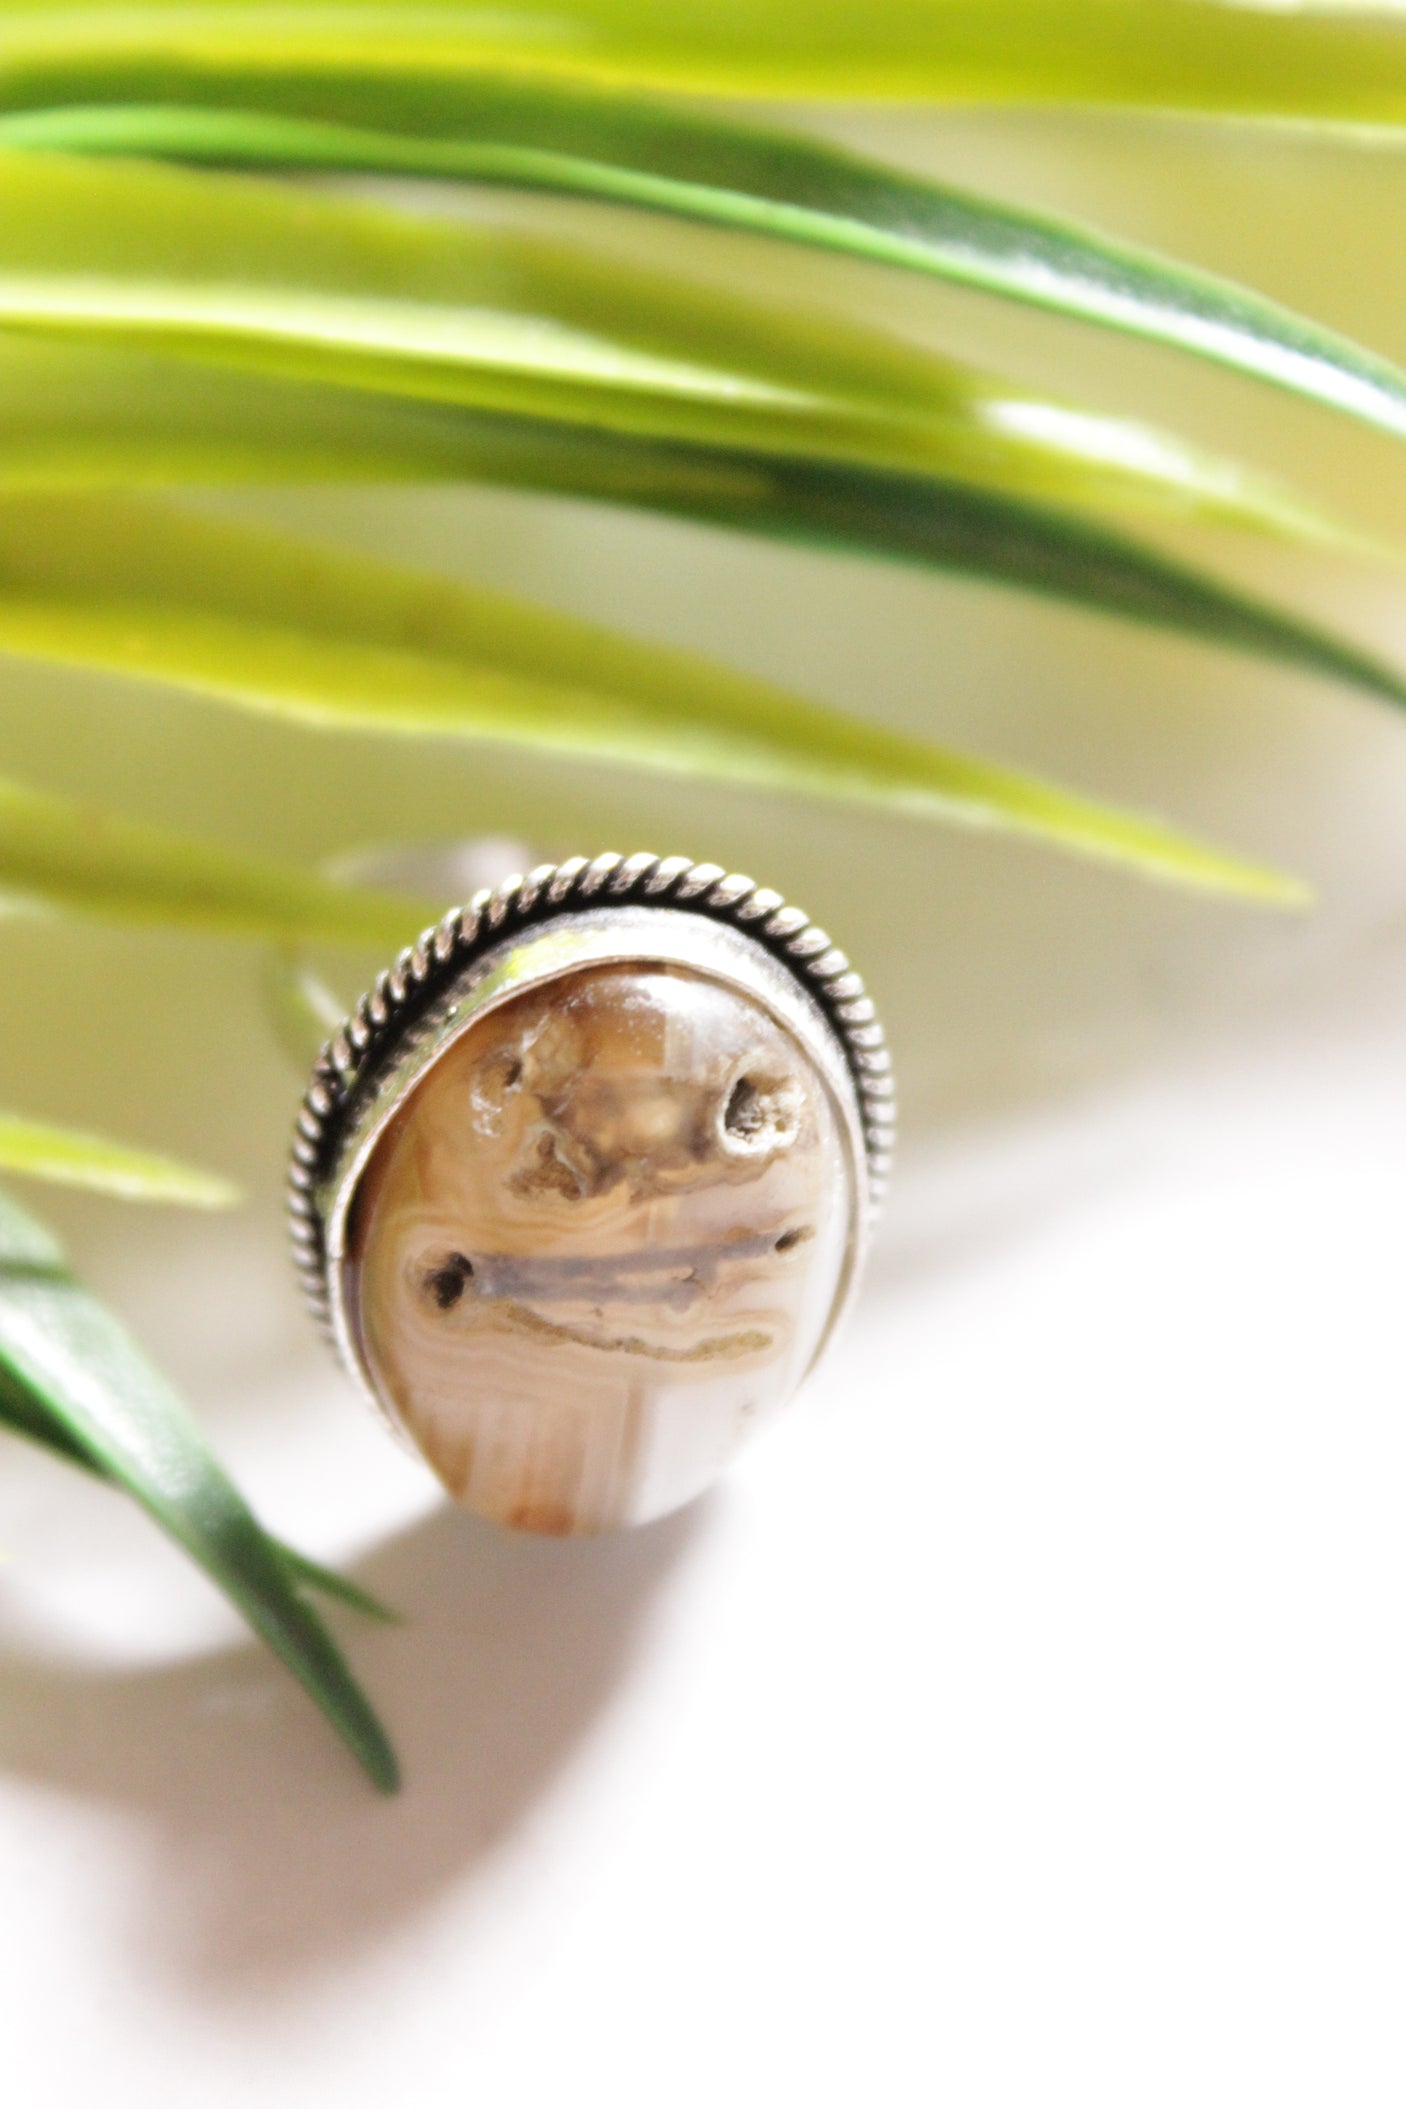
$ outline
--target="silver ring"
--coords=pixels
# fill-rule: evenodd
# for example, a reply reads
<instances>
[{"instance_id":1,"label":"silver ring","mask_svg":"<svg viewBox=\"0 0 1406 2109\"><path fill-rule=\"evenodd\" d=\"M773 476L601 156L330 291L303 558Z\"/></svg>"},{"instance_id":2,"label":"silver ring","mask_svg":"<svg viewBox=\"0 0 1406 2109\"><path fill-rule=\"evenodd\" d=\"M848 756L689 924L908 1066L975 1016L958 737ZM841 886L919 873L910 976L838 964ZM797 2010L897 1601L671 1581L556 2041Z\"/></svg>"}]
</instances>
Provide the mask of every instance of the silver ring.
<instances>
[{"instance_id":1,"label":"silver ring","mask_svg":"<svg viewBox=\"0 0 1406 2109\"><path fill-rule=\"evenodd\" d=\"M776 893L715 865L640 853L546 864L481 891L400 953L320 1052L297 1119L288 1181L294 1259L308 1304L359 1389L464 1503L515 1527L573 1533L644 1520L682 1504L716 1476L750 1426L784 1402L816 1361L854 1290L891 1160L894 1089L882 1030L859 976L825 933Z\"/></svg>"}]
</instances>

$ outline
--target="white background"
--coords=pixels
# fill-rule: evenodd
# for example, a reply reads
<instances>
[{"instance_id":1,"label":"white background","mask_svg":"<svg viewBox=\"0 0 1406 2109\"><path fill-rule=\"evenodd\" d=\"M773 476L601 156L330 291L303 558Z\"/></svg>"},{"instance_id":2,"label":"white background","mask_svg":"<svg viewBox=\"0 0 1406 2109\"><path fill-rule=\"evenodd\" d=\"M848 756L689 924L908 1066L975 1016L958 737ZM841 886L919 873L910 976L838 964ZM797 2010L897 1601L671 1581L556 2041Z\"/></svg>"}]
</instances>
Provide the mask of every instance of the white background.
<instances>
[{"instance_id":1,"label":"white background","mask_svg":"<svg viewBox=\"0 0 1406 2109\"><path fill-rule=\"evenodd\" d=\"M935 2103L966 2109L1399 2105L1405 2091L1406 1688L1406 872L1406 734L1384 714L1290 677L955 586L497 501L316 500L307 518L732 654L796 684L1148 804L1314 876L1324 904L1301 922L1172 897L1028 850L766 800L294 737L164 700L7 668L0 703L8 766L160 817L311 852L384 832L520 823L531 783L547 852L682 848L756 871L824 918L870 976L892 1024L908 1117L901 1174L857 1318L787 1425L693 1512L618 1541L516 1542L438 1508L422 1476L360 1415L294 1306L276 1224L278 1157L297 1087L259 1024L256 964L234 950L132 935L8 931L5 1101L183 1149L246 1179L254 1207L218 1223L55 1203L82 1264L182 1384L269 1521L395 1602L403 1628L338 1627L404 1754L405 1793L378 1802L288 1681L150 1528L113 1497L14 1444L0 1458L0 2052L15 2104L384 2105ZM907 138L911 153L1239 268L1400 353L1334 219L1383 240L1399 178L1383 161L1269 144L1235 149L1212 186L1194 138L953 125ZM1157 382L1188 426L1276 457L1285 434L1317 487L1393 503L1379 455L1300 414L1133 363L1119 383L1131 401ZM1280 596L1317 592L1388 649L1406 646L1393 583L1268 567ZM1035 337L1003 324L1009 365L1040 370Z\"/></svg>"}]
</instances>

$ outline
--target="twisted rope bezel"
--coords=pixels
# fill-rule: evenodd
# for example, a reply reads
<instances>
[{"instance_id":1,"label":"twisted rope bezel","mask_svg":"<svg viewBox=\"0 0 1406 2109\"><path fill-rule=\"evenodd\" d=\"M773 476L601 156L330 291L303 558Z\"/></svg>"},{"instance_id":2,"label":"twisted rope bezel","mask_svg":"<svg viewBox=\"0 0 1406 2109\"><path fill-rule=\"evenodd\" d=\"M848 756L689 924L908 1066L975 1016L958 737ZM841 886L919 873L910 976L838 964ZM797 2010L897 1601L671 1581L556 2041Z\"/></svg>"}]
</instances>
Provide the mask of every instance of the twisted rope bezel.
<instances>
[{"instance_id":1,"label":"twisted rope bezel","mask_svg":"<svg viewBox=\"0 0 1406 2109\"><path fill-rule=\"evenodd\" d=\"M402 1044L406 1033L460 973L498 942L581 907L651 905L684 910L738 929L782 963L818 1005L840 1044L856 1093L865 1145L871 1206L878 1206L890 1167L894 1127L894 1100L890 1059L881 1027L861 979L827 933L777 893L718 865L640 852L625 858L614 853L539 866L525 875L513 874L426 929L374 983L318 1055L296 1122L288 1180L288 1209L295 1264L308 1305L324 1328L330 1321L323 1220L318 1197L337 1162L352 1096Z\"/></svg>"}]
</instances>

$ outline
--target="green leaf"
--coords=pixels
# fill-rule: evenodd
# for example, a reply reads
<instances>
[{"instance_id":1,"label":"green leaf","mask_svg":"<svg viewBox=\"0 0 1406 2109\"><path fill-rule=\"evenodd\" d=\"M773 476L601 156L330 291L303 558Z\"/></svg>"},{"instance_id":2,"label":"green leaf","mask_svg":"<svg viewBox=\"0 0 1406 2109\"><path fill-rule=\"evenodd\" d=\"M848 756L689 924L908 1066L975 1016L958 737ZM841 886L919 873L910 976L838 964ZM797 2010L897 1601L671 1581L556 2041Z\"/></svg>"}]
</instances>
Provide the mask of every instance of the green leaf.
<instances>
[{"instance_id":1,"label":"green leaf","mask_svg":"<svg viewBox=\"0 0 1406 2109\"><path fill-rule=\"evenodd\" d=\"M206 1209L228 1207L239 1199L238 1190L223 1178L156 1155L101 1138L12 1115L0 1114L0 1169L10 1173L81 1187L122 1199L174 1203Z\"/></svg>"},{"instance_id":2,"label":"green leaf","mask_svg":"<svg viewBox=\"0 0 1406 2109\"><path fill-rule=\"evenodd\" d=\"M887 806L896 811L1014 829L1178 881L1282 902L1304 898L1296 883L1188 841L1154 820L1116 812L922 741L809 704L766 684L503 597L291 537L206 518L186 508L120 498L72 497L0 501L0 650L175 682L209 696L308 724L407 735L499 740L565 753Z\"/></svg>"},{"instance_id":3,"label":"green leaf","mask_svg":"<svg viewBox=\"0 0 1406 2109\"><path fill-rule=\"evenodd\" d=\"M1073 800L1040 806L1049 792L921 742L903 742L695 660L628 646L612 661L605 634L502 599L206 520L106 497L18 498L0 499L0 646L31 656L166 679L308 722L519 741L636 765L710 774L1025 829L1172 876L1181 850L1107 826L1109 813ZM472 475L523 487L642 505L712 524L969 572L1284 660L1401 701L1399 677L1356 650L1088 524L956 488L650 444L526 423L467 418L438 406L368 400L352 414L336 393L133 361L74 356L55 373L55 394L96 405L111 444L69 457L32 422L36 454L17 473L23 482L188 476L205 483L212 461L262 477L276 471L286 441L294 469L348 475ZM4 386L9 360L0 346L0 433L12 402L17 436L26 422ZM326 572L325 605L301 583ZM453 613L447 641L434 629Z\"/></svg>"},{"instance_id":4,"label":"green leaf","mask_svg":"<svg viewBox=\"0 0 1406 2109\"><path fill-rule=\"evenodd\" d=\"M126 922L151 923L260 938L398 947L442 911L442 904L355 887L301 868L229 850L0 779L0 891L48 907ZM93 611L93 628L114 639L114 657L133 669L152 664L151 642L142 631L143 610L109 604ZM41 620L32 604L16 615L15 630L0 642L20 643ZM70 651L56 650L51 656L81 664L92 659L77 632ZM0 533L23 534L23 518L9 511ZM108 526L120 532L124 519L114 513ZM104 590L100 574L92 580L95 598Z\"/></svg>"},{"instance_id":5,"label":"green leaf","mask_svg":"<svg viewBox=\"0 0 1406 2109\"><path fill-rule=\"evenodd\" d=\"M316 1562L279 1540L270 1538L271 1542L291 1577L298 1585L380 1624L401 1624L401 1614L343 1575Z\"/></svg>"},{"instance_id":6,"label":"green leaf","mask_svg":"<svg viewBox=\"0 0 1406 2109\"><path fill-rule=\"evenodd\" d=\"M83 347L7 343L0 336L0 581L11 579L6 632L13 650L141 671L148 646L140 635L115 652L109 622L89 652L78 616L85 576L142 605L165 590L145 551L154 533L178 570L184 531L164 536L148 512L136 532L137 575L122 584L123 550L104 541L105 512L28 510L28 493L108 491L145 483L334 479L473 480L648 509L720 527L905 561L1049 594L1100 613L1119 615L1262 655L1402 701L1402 678L1356 648L1074 515L939 480L865 474L844 465L797 462L528 420L485 418L440 404L370 396ZM213 607L232 589L216 571L207 582ZM483 673L494 671L491 624L482 632ZM512 660L517 674L532 674L531 656ZM499 737L513 737L505 706ZM683 766L656 752L654 766ZM33 520L37 546L24 548ZM56 588L63 612L47 606Z\"/></svg>"},{"instance_id":7,"label":"green leaf","mask_svg":"<svg viewBox=\"0 0 1406 2109\"><path fill-rule=\"evenodd\" d=\"M0 325L57 339L150 350L285 377L653 438L942 477L1020 496L1113 507L1149 507L1317 538L1337 532L1265 480L1159 433L1047 400L854 323L710 288L518 233L441 223L272 183L135 164L119 165L0 149Z\"/></svg>"},{"instance_id":8,"label":"green leaf","mask_svg":"<svg viewBox=\"0 0 1406 2109\"><path fill-rule=\"evenodd\" d=\"M713 517L724 520L749 491L786 489L788 510L807 515L802 532L836 534L836 508L866 525L868 547L887 547L894 510L926 510L927 529L905 521L902 535L929 561L947 562L1281 655L1397 697L1401 684L1364 657L1073 518L1024 504L1033 486L1087 489L1088 463L1004 436L946 399L934 363L880 337L638 274L510 235L423 224L404 215L282 192L272 185L135 166L118 170L14 152L0 165L0 316L99 340L135 334L150 347L288 377L494 413L535 429L515 447L521 480L544 480L531 458L559 435L558 456L581 466L592 438L695 450L683 480L696 490L698 453L709 455ZM636 496L660 504L657 453L636 481ZM881 480L893 462L913 462L905 484ZM618 483L623 456L616 450L608 473Z\"/></svg>"},{"instance_id":9,"label":"green leaf","mask_svg":"<svg viewBox=\"0 0 1406 2109\"><path fill-rule=\"evenodd\" d=\"M0 1427L47 1450L56 1459L83 1469L120 1488L121 1482L70 1433L63 1419L40 1393L29 1389L0 1364ZM278 1558L295 1587L319 1594L379 1623L400 1623L399 1614L356 1584L311 1559L269 1533L264 1533L267 1543Z\"/></svg>"},{"instance_id":10,"label":"green leaf","mask_svg":"<svg viewBox=\"0 0 1406 2109\"><path fill-rule=\"evenodd\" d=\"M1397 0L1321 0L1280 7L1257 0L868 0L529 0L509 8L470 8L460 0L388 0L349 8L340 0L173 0L139 9L115 0L8 0L0 9L0 76L25 101L87 101L102 80L122 78L128 99L156 100L173 74L245 74L274 84L298 76L365 83L464 79L486 69L736 94L1098 103L1396 125L1406 117L1406 28Z\"/></svg>"},{"instance_id":11,"label":"green leaf","mask_svg":"<svg viewBox=\"0 0 1406 2109\"><path fill-rule=\"evenodd\" d=\"M196 83L204 96L247 91L276 98L281 110L119 105L27 112L0 118L0 144L88 154L145 156L252 169L377 173L497 184L639 208L768 237L936 277L1193 353L1400 436L1406 435L1406 375L1391 362L1252 291L1082 226L996 203L810 139L737 123L712 111L526 78L441 83L414 91L402 83L222 82L218 75ZM1040 412L1032 405L1025 429L1039 429Z\"/></svg>"},{"instance_id":12,"label":"green leaf","mask_svg":"<svg viewBox=\"0 0 1406 2109\"><path fill-rule=\"evenodd\" d=\"M298 1581L283 1549L269 1538L210 1452L194 1421L113 1318L74 1280L55 1241L5 1197L0 1196L0 1402L10 1423L62 1453L74 1452L133 1496L212 1579L309 1692L378 1787L390 1792L397 1783L396 1760L384 1732L324 1626L299 1594Z\"/></svg>"},{"instance_id":13,"label":"green leaf","mask_svg":"<svg viewBox=\"0 0 1406 2109\"><path fill-rule=\"evenodd\" d=\"M262 377L149 354L0 335L0 493L253 482L465 480L491 473L496 425L449 406ZM1074 486L1086 502L1199 521L1214 520L1399 564L1402 555L1314 512L1286 490L1149 428L1076 410L1021 391L988 389L978 406L982 425L1029 429L1022 464L995 479L1030 488ZM717 447L709 479L716 489L745 488L755 480L744 458ZM563 428L542 424L543 446L554 452ZM583 437L573 426L564 430L568 446ZM643 500L647 481L634 474Z\"/></svg>"},{"instance_id":14,"label":"green leaf","mask_svg":"<svg viewBox=\"0 0 1406 2109\"><path fill-rule=\"evenodd\" d=\"M822 549L882 557L1036 592L1101 614L1112 615L1264 658L1344 683L1399 706L1406 702L1406 675L1348 641L1079 515L936 479L869 473L846 465L738 455L508 420L449 427L472 452L478 477L507 486L605 500Z\"/></svg>"},{"instance_id":15,"label":"green leaf","mask_svg":"<svg viewBox=\"0 0 1406 2109\"><path fill-rule=\"evenodd\" d=\"M499 597L316 546L105 496L9 499L0 504L0 648L59 662L174 679L212 695L316 722L510 740L660 767L862 797L875 794L834 779L825 753L852 754L853 723L825 710L804 717L805 754L769 735L771 688L721 675L716 708L702 704L685 722L662 678L718 671L682 655L639 651L639 695L599 696L588 663L611 636ZM601 498L814 546L888 557L1010 584L1295 666L1406 703L1406 680L1356 647L1082 519L957 486L750 457L722 463L706 450L655 446L514 421L450 421L446 430L485 479L541 491ZM357 662L334 664L338 639ZM784 725L806 707L788 696ZM299 587L323 581L326 603ZM810 763L812 782L789 773Z\"/></svg>"}]
</instances>

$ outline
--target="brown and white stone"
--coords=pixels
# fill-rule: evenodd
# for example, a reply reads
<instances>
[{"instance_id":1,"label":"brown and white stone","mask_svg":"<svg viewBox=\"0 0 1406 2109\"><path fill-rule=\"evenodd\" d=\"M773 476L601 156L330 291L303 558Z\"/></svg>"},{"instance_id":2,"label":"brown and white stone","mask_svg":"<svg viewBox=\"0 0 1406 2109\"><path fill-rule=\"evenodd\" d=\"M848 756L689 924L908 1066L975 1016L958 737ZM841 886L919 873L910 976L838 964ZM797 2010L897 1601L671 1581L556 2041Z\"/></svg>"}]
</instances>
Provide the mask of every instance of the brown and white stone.
<instances>
[{"instance_id":1,"label":"brown and white stone","mask_svg":"<svg viewBox=\"0 0 1406 2109\"><path fill-rule=\"evenodd\" d=\"M668 1512L716 1478L753 1425L788 1399L822 1344L846 1270L855 1196L846 1137L827 1083L796 1039L745 993L682 966L613 964L582 968L486 1009L419 1080L378 1141L359 1182L348 1234L344 1290L357 1350L372 1384L456 1499L504 1524L548 1533L590 1532Z\"/></svg>"}]
</instances>

